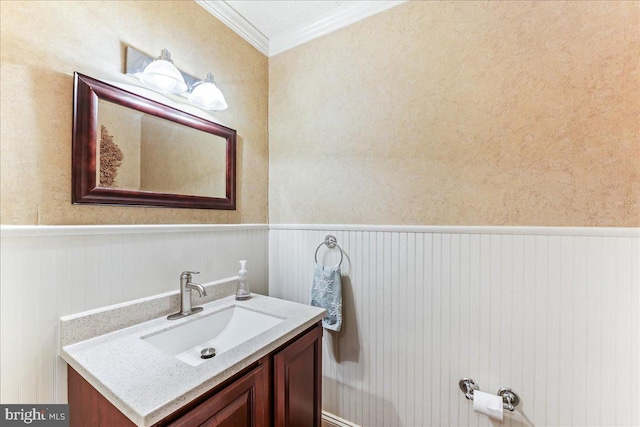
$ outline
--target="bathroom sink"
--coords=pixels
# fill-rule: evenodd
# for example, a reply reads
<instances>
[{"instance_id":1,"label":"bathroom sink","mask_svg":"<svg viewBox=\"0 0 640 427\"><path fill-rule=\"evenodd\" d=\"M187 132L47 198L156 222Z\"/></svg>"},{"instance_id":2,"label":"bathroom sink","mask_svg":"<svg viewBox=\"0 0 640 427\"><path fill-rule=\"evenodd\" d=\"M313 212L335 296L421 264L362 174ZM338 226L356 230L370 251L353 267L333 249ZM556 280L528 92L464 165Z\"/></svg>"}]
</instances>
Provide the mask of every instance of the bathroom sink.
<instances>
[{"instance_id":1,"label":"bathroom sink","mask_svg":"<svg viewBox=\"0 0 640 427\"><path fill-rule=\"evenodd\" d=\"M206 349L215 349L216 356L270 329L283 321L282 319L235 305L161 332L141 337L144 341L190 365L197 366L210 360L214 352ZM201 357L202 352L208 358Z\"/></svg>"}]
</instances>

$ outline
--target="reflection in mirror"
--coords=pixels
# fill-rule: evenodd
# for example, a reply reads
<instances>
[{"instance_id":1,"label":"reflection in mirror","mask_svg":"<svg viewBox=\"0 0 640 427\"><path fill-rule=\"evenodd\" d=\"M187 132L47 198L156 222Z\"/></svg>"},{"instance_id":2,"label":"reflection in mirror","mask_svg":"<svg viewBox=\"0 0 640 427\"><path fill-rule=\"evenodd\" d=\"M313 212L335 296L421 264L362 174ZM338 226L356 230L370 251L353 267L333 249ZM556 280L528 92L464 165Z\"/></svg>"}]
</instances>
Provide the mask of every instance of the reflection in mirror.
<instances>
[{"instance_id":1,"label":"reflection in mirror","mask_svg":"<svg viewBox=\"0 0 640 427\"><path fill-rule=\"evenodd\" d=\"M129 109L109 101L98 100L98 124L100 128L99 155L96 170L99 187L222 198L225 197L226 183L225 159L226 155L226 139L221 137L137 111Z\"/></svg>"},{"instance_id":2,"label":"reflection in mirror","mask_svg":"<svg viewBox=\"0 0 640 427\"><path fill-rule=\"evenodd\" d=\"M74 110L72 192L72 203L108 204L215 209L235 209L235 177L236 131L95 79L76 73L74 81Z\"/></svg>"}]
</instances>

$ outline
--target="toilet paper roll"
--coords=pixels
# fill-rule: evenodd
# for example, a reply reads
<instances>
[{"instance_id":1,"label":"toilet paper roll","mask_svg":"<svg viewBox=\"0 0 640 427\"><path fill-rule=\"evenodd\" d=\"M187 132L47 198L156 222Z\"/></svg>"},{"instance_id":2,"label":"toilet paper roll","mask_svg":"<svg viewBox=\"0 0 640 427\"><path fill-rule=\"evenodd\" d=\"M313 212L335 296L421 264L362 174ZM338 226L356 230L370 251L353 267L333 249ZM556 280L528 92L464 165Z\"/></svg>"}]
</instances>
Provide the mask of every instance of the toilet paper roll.
<instances>
[{"instance_id":1,"label":"toilet paper roll","mask_svg":"<svg viewBox=\"0 0 640 427\"><path fill-rule=\"evenodd\" d=\"M503 401L501 396L499 396L477 390L475 390L473 394L474 398L474 404L473 402L474 411L498 420L503 420Z\"/></svg>"}]
</instances>

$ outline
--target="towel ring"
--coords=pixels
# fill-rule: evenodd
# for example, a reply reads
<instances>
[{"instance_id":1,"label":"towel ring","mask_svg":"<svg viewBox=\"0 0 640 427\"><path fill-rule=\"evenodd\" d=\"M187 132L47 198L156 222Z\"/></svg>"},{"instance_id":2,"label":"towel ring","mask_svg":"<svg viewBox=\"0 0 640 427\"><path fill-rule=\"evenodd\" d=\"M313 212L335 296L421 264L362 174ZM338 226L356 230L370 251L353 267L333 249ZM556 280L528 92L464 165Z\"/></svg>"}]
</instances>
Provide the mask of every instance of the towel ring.
<instances>
[{"instance_id":1,"label":"towel ring","mask_svg":"<svg viewBox=\"0 0 640 427\"><path fill-rule=\"evenodd\" d=\"M323 242L319 245L318 246L315 252L315 261L317 264L317 255L318 251L322 245L326 245L329 249L333 249L337 246L340 251L341 258L339 263L338 266L342 266L341 265L343 261L343 251L339 245L337 244L337 240L335 236L331 235L327 235L325 238L324 242Z\"/></svg>"}]
</instances>

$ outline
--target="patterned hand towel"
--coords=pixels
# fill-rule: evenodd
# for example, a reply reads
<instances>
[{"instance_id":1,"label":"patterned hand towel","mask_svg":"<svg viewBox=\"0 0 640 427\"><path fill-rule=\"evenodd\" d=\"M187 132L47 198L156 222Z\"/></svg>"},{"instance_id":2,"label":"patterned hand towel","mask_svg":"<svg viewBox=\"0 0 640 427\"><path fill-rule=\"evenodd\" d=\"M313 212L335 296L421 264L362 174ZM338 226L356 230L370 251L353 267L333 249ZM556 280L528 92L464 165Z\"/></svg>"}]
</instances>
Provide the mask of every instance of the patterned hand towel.
<instances>
[{"instance_id":1,"label":"patterned hand towel","mask_svg":"<svg viewBox=\"0 0 640 427\"><path fill-rule=\"evenodd\" d=\"M341 270L339 265L327 267L320 264L315 264L313 282L311 289L310 305L325 308L328 314L322 321L324 328L336 331L340 331L342 320Z\"/></svg>"}]
</instances>

